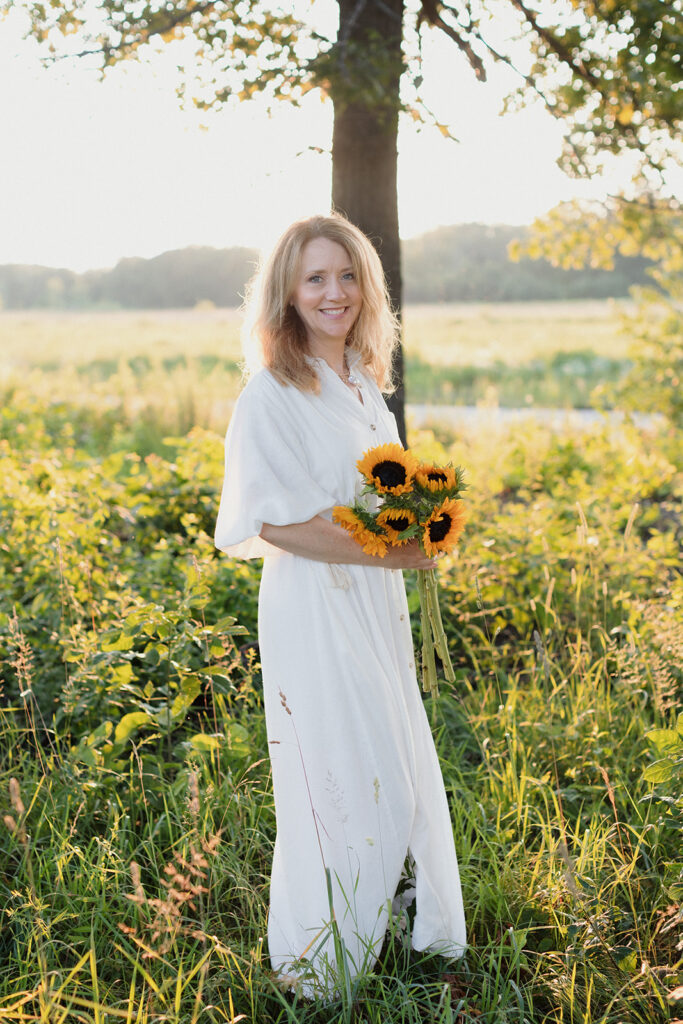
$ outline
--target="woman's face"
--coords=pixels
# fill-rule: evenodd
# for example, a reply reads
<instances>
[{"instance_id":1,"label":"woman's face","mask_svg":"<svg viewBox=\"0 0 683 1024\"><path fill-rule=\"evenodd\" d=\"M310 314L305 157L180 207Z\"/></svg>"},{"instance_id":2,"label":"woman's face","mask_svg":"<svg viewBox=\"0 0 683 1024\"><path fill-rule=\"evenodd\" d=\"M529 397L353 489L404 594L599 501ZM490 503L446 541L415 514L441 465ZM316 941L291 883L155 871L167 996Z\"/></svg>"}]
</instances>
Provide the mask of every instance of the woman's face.
<instances>
[{"instance_id":1,"label":"woman's face","mask_svg":"<svg viewBox=\"0 0 683 1024\"><path fill-rule=\"evenodd\" d=\"M297 283L290 301L304 324L310 349L314 353L321 353L332 344L338 344L345 339L358 316L362 305L361 292L354 273L349 255L344 246L323 237L310 240L303 248Z\"/></svg>"}]
</instances>

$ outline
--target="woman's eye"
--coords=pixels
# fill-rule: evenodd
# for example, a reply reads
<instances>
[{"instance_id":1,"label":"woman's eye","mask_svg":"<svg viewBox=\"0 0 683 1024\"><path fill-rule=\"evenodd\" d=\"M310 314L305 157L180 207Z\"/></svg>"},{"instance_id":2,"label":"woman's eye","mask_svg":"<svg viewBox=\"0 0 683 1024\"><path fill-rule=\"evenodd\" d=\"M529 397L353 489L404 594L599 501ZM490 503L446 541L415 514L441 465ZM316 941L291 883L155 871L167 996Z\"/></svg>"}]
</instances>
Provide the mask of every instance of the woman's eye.
<instances>
[{"instance_id":1,"label":"woman's eye","mask_svg":"<svg viewBox=\"0 0 683 1024\"><path fill-rule=\"evenodd\" d=\"M321 275L312 275L308 279L310 283L319 283L322 279Z\"/></svg>"},{"instance_id":2,"label":"woman's eye","mask_svg":"<svg viewBox=\"0 0 683 1024\"><path fill-rule=\"evenodd\" d=\"M344 280L354 280L356 275L352 272L348 272L343 275Z\"/></svg>"}]
</instances>

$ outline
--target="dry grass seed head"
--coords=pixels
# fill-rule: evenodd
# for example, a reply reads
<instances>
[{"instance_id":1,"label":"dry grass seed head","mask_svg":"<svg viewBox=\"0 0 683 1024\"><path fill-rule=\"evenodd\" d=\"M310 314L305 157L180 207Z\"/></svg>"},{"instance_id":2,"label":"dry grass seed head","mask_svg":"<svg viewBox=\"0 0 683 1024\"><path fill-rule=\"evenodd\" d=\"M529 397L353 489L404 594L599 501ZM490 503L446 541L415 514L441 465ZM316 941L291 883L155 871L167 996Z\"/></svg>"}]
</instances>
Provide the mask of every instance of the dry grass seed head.
<instances>
[{"instance_id":1,"label":"dry grass seed head","mask_svg":"<svg viewBox=\"0 0 683 1024\"><path fill-rule=\"evenodd\" d=\"M19 816L23 816L25 812L25 808L21 798L21 796L19 784L16 778L10 778L9 783L9 789L10 801L14 810Z\"/></svg>"},{"instance_id":2,"label":"dry grass seed head","mask_svg":"<svg viewBox=\"0 0 683 1024\"><path fill-rule=\"evenodd\" d=\"M190 797L188 804L190 814L196 827L199 817L200 809L199 786L198 777L196 771L190 771L188 779L188 786Z\"/></svg>"},{"instance_id":3,"label":"dry grass seed head","mask_svg":"<svg viewBox=\"0 0 683 1024\"><path fill-rule=\"evenodd\" d=\"M202 883L207 882L209 863L204 855L191 843L189 853L189 860L178 853L164 866L163 873L169 877L159 880L166 891L165 897L147 898L142 885L139 865L131 861L131 876L135 892L126 897L139 907L146 907L151 913L150 919L141 921L139 926L143 935L136 929L125 925L119 925L121 931L130 937L142 951L143 958L148 959L167 954L172 948L178 936L184 935L204 941L207 937L201 927L187 918L187 913L197 914L197 898L209 893L209 887ZM202 848L209 856L215 855L220 841L220 832L200 841Z\"/></svg>"}]
</instances>

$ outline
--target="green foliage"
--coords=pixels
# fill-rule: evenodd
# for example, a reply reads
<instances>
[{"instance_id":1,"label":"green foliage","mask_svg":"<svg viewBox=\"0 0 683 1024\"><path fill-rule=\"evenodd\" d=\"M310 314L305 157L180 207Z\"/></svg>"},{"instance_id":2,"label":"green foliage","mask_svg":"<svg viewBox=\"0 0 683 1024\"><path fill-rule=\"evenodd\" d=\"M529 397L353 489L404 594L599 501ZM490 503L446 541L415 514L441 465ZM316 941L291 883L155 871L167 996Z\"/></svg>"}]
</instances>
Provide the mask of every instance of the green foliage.
<instances>
[{"instance_id":1,"label":"green foliage","mask_svg":"<svg viewBox=\"0 0 683 1024\"><path fill-rule=\"evenodd\" d=\"M494 400L501 407L541 406L559 408L584 408L592 406L592 394L597 386L606 391L625 377L632 365L629 359L604 357L590 350L579 350L530 359L527 363L518 359L513 366L498 358L487 366L434 366L416 353L406 354L406 377L410 401L440 404L473 405Z\"/></svg>"},{"instance_id":2,"label":"green foliage","mask_svg":"<svg viewBox=\"0 0 683 1024\"><path fill-rule=\"evenodd\" d=\"M618 256L612 268L597 271L556 266L556 261L527 259L511 261L508 249L516 238L523 244L529 229L522 227L463 224L440 228L402 243L403 268L406 302L486 301L490 302L615 297L626 296L631 285L645 283L647 261L639 256Z\"/></svg>"},{"instance_id":3,"label":"green foliage","mask_svg":"<svg viewBox=\"0 0 683 1024\"><path fill-rule=\"evenodd\" d=\"M313 1022L536 1021L546 1024L663 1024L675 1015L668 995L682 981L677 931L683 887L679 858L681 742L676 707L683 689L680 554L683 508L679 439L623 428L614 433L559 437L529 424L508 433L414 434L410 443L423 458L460 463L468 468L470 523L458 556L441 563L442 610L458 680L429 708L453 813L472 946L455 966L410 950L410 918L394 924L375 970L325 1006L283 996L270 974L265 943L268 880L275 830L255 637L259 567L216 555L210 537L222 474L221 440L205 430L168 438L166 457L112 453L104 436L101 453L53 444L35 401L27 410L20 400L6 420L0 512L0 652L4 690L0 717L0 904L2 908L0 1006L7 1020L191 1021Z\"/></svg>"},{"instance_id":4,"label":"green foliage","mask_svg":"<svg viewBox=\"0 0 683 1024\"><path fill-rule=\"evenodd\" d=\"M127 0L106 0L99 13L88 0L71 0L67 3L45 5L27 0L21 4L29 16L32 35L52 54L69 47L69 41L76 40L93 56L99 57L103 71L123 60L148 58L162 44L175 46L181 85L179 93L199 107L220 107L232 94L242 99L266 89L275 97L294 99L306 88L309 76L304 48L311 35L294 14L276 6L272 10L255 0L232 0L228 3L210 1L198 5L192 0L179 0L170 6L156 1L132 4ZM2 0L0 10L19 7L14 1Z\"/></svg>"},{"instance_id":5,"label":"green foliage","mask_svg":"<svg viewBox=\"0 0 683 1024\"><path fill-rule=\"evenodd\" d=\"M26 453L24 434L19 451L4 441L5 484L0 503L3 536L14 538L0 547L0 605L14 612L0 616L0 651L4 640L12 648L13 621L21 629L34 657L37 678L31 692L49 719L57 693L83 729L108 706L122 714L129 710L148 710L164 698L170 705L189 679L206 689L217 666L211 652L211 628L206 622L223 621L239 607L240 622L255 632L257 582L239 568L227 579L210 541L215 513L216 483L222 475L222 446L216 437L196 429L185 439L175 439L175 461L117 453L97 461L76 450L67 451L68 465L64 465L64 450L46 447L39 458ZM14 701L22 688L15 672L7 678L8 692ZM133 693L148 706L125 709L119 699L122 692L128 700ZM128 639L120 654L112 655L111 644L122 632ZM32 445L45 443L45 434L35 432ZM226 639L232 631L224 624Z\"/></svg>"},{"instance_id":6,"label":"green foliage","mask_svg":"<svg viewBox=\"0 0 683 1024\"><path fill-rule=\"evenodd\" d=\"M683 280L671 283L669 294L642 289L637 294L637 306L634 314L622 316L622 330L631 343L630 352L633 362L633 368L616 391L616 400L632 408L656 410L667 418L675 430L683 429L683 314L679 300L683 293Z\"/></svg>"},{"instance_id":7,"label":"green foliage","mask_svg":"<svg viewBox=\"0 0 683 1024\"><path fill-rule=\"evenodd\" d=\"M631 201L617 195L605 203L588 203L577 200L563 203L533 223L529 238L512 243L510 250L513 260L525 256L535 260L542 259L564 269L577 269L588 266L594 269L612 269L617 256L632 257L639 255L658 264L650 272L658 281L663 276L676 274L681 268L681 242L683 238L683 214L678 203L673 199L650 197L642 193L642 182L641 193Z\"/></svg>"},{"instance_id":8,"label":"green foliage","mask_svg":"<svg viewBox=\"0 0 683 1024\"><path fill-rule=\"evenodd\" d=\"M683 215L677 202L665 199L627 202L622 197L605 206L587 206L578 202L563 204L534 225L530 239L525 243L516 243L510 251L514 259L525 255L535 259L543 258L563 267L612 267L617 254L628 255L640 254L657 262L648 271L657 288L634 288L635 310L621 316L622 332L630 342L631 370L615 388L603 381L595 393L595 399L662 413L676 430L683 424L683 402L681 396L683 373L683 315L680 308L683 295Z\"/></svg>"},{"instance_id":9,"label":"green foliage","mask_svg":"<svg viewBox=\"0 0 683 1024\"><path fill-rule=\"evenodd\" d=\"M678 716L675 729L656 729L647 734L647 740L654 748L658 756L657 760L647 767L643 776L649 781L656 783L674 784L680 794L683 775L683 713Z\"/></svg>"},{"instance_id":10,"label":"green foliage","mask_svg":"<svg viewBox=\"0 0 683 1024\"><path fill-rule=\"evenodd\" d=\"M572 125L565 142L563 165L568 172L584 177L594 171L604 153L640 152L651 168L663 167L667 153L675 152L675 135L682 116L677 94L681 78L680 53L680 26L681 4L678 0L665 4L652 0L572 0L571 5L557 4L553 15L539 14L533 7L517 0L513 5L520 11L529 36L534 57L522 95L528 98L531 85L539 91L554 114Z\"/></svg>"}]
</instances>

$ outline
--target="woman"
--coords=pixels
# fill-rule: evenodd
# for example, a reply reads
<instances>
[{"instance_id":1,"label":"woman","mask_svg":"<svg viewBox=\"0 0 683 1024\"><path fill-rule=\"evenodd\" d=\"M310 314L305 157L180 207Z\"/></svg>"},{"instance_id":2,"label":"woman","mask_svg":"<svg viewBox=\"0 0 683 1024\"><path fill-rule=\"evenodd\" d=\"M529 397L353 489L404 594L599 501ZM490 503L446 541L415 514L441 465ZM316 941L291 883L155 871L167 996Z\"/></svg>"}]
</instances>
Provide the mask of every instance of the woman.
<instances>
[{"instance_id":1,"label":"woman","mask_svg":"<svg viewBox=\"0 0 683 1024\"><path fill-rule=\"evenodd\" d=\"M392 902L408 854L415 867L416 910L412 934L413 948L460 956L466 941L459 877L448 807L438 762L417 682L402 570L434 567L415 541L379 557L366 555L354 538L331 519L333 506L351 504L363 488L355 463L371 446L398 441L395 421L383 402L397 333L378 256L367 238L344 218L334 215L298 221L285 232L259 274L249 302L251 335L259 364L236 403L226 441L226 472L216 530L216 546L236 557L265 557L259 603L259 636L277 825L271 880L268 937L272 966L309 996L333 990L340 969L356 975L373 964L381 950ZM342 938L346 965L337 963Z\"/></svg>"}]
</instances>

